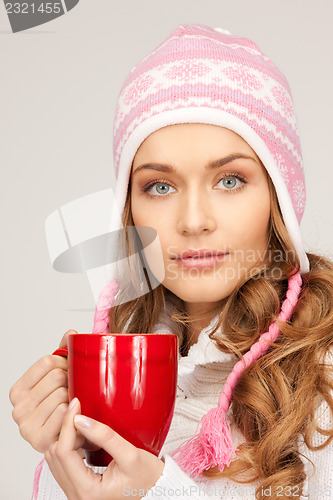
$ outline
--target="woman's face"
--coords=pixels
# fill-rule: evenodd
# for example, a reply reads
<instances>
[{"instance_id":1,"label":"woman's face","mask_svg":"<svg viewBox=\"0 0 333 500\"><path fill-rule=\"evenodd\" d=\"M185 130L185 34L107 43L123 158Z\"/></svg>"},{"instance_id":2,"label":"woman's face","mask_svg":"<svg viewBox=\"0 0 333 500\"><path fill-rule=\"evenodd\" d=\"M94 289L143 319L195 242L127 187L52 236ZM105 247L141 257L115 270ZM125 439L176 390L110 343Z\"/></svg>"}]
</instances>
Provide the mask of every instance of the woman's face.
<instances>
[{"instance_id":1,"label":"woman's face","mask_svg":"<svg viewBox=\"0 0 333 500\"><path fill-rule=\"evenodd\" d=\"M133 221L136 226L150 226L157 231L161 245L165 270L164 286L186 302L189 309L218 301L228 296L247 272L265 254L270 215L270 197L266 171L249 145L239 136L228 129L213 125L193 123L167 126L151 134L141 145L134 158L131 176L131 197Z\"/></svg>"}]
</instances>

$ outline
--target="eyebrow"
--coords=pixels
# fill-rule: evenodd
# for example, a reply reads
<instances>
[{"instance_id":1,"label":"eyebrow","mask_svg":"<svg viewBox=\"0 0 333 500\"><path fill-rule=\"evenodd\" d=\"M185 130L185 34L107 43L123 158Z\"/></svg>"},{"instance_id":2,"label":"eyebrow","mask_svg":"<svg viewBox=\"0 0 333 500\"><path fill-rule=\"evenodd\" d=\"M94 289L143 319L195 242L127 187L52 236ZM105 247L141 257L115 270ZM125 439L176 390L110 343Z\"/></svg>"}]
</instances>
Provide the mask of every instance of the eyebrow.
<instances>
[{"instance_id":1,"label":"eyebrow","mask_svg":"<svg viewBox=\"0 0 333 500\"><path fill-rule=\"evenodd\" d=\"M248 159L254 161L256 164L257 162L253 157L245 155L238 153L234 154L231 154L225 157L214 160L208 163L205 167L206 170L212 170L216 168L220 167L233 161L239 159ZM133 175L141 170L148 169L160 171L162 172L173 173L176 171L172 166L166 164L156 163L148 163L140 166L133 171Z\"/></svg>"}]
</instances>

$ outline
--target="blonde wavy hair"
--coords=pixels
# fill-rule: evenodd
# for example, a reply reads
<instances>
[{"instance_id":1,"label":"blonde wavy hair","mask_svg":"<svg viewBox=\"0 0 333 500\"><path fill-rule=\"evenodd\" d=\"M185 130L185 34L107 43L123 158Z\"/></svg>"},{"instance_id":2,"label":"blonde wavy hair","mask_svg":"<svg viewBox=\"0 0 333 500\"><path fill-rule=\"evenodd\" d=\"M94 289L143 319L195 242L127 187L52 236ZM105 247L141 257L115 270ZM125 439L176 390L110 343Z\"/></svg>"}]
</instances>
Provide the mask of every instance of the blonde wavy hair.
<instances>
[{"instance_id":1,"label":"blonde wavy hair","mask_svg":"<svg viewBox=\"0 0 333 500\"><path fill-rule=\"evenodd\" d=\"M204 476L215 479L222 477L241 483L259 482L256 492L256 499L267 498L263 491L270 487L271 499L290 498L290 488L294 497L301 496L306 475L297 442L299 436L303 434L305 443L310 450L321 450L333 440L333 429L320 429L314 412L324 399L333 415L333 388L332 367L323 359L333 345L333 263L327 258L307 252L310 264L310 271L302 275L303 285L298 303L289 322L285 324L280 322L281 334L267 352L245 370L234 391L231 406L235 423L245 438L245 442L238 446L237 457L221 473L216 466L204 472ZM285 226L272 181L267 176L271 197L271 209L268 242L272 254L279 252L284 257L280 261L258 262L246 279L242 280L231 294L214 306L213 312L223 311L217 326L209 336L223 352L232 352L241 358L277 318L288 287L288 279L293 268L299 270L299 261ZM179 335L181 355L185 355L188 349L185 326L197 319L204 319L206 315L189 318L185 313L183 302L161 284L148 293L126 303L115 306L110 311L110 332L121 332L152 333L162 310L166 311L166 302L171 302L175 311L172 317L175 333ZM134 226L131 212L131 190L130 185L123 214L123 226ZM315 431L327 437L326 441L317 448L311 444ZM133 244L126 233L125 244L133 248ZM216 332L220 326L223 333L223 339ZM281 271L276 275L277 265Z\"/></svg>"}]
</instances>

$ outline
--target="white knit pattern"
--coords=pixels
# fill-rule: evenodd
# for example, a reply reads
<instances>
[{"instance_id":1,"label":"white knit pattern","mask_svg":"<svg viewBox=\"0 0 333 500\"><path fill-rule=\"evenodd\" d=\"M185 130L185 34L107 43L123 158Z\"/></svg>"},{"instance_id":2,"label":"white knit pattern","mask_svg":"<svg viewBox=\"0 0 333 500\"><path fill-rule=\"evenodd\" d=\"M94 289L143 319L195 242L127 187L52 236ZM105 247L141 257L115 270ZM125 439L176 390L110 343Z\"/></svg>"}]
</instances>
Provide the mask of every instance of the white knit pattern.
<instances>
[{"instance_id":1,"label":"white knit pattern","mask_svg":"<svg viewBox=\"0 0 333 500\"><path fill-rule=\"evenodd\" d=\"M203 57L196 60L196 72L185 74L181 63L171 62L164 64L163 71L155 67L140 74L125 87L119 97L119 105L122 111L117 114L114 124L115 134L121 125L123 120L131 110L133 106L143 102L151 95L159 91L166 90L170 87L170 78L182 85L186 83L186 79L193 85L201 82L203 75L213 83L215 81L218 86L222 80L228 87L236 89L240 88L244 93L270 104L271 108L282 115L294 131L298 134L298 123L295 115L291 112L293 105L290 94L274 78L259 71L255 68L248 69L246 79L242 78L243 66L237 62L231 61L215 60ZM157 103L156 110L153 106L138 118L138 123L157 111L162 111L161 103ZM137 124L137 121L133 121L126 135L120 143L120 147L125 142ZM187 100L180 100L174 105L187 107ZM200 97L196 96L196 104L201 106ZM283 95L284 105L282 108L279 97ZM253 114L252 120L259 120L257 116ZM297 159L301 164L301 159L298 154ZM210 104L209 96L205 100Z\"/></svg>"}]
</instances>

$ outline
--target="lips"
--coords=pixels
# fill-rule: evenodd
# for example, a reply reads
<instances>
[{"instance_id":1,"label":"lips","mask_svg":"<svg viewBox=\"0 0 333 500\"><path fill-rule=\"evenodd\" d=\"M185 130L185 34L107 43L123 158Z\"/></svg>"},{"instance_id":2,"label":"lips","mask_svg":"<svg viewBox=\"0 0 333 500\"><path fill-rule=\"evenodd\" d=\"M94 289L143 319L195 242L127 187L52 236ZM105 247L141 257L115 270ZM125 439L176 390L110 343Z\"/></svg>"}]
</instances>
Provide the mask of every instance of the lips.
<instances>
[{"instance_id":1,"label":"lips","mask_svg":"<svg viewBox=\"0 0 333 500\"><path fill-rule=\"evenodd\" d=\"M189 249L181 252L175 259L178 260L193 259L197 259L213 257L222 256L226 254L224 253L216 250L208 249Z\"/></svg>"},{"instance_id":2,"label":"lips","mask_svg":"<svg viewBox=\"0 0 333 500\"><path fill-rule=\"evenodd\" d=\"M227 254L216 250L208 249L190 249L182 251L174 260L177 264L183 268L200 270L207 269L211 269L220 264L224 261Z\"/></svg>"}]
</instances>

